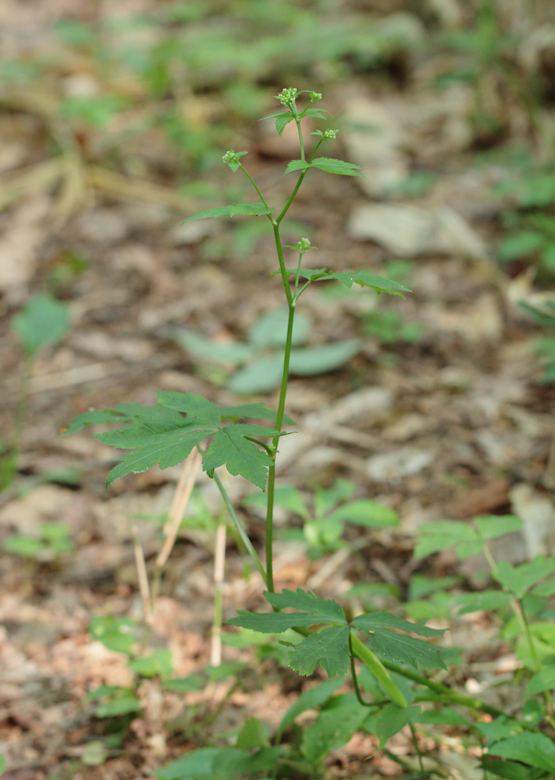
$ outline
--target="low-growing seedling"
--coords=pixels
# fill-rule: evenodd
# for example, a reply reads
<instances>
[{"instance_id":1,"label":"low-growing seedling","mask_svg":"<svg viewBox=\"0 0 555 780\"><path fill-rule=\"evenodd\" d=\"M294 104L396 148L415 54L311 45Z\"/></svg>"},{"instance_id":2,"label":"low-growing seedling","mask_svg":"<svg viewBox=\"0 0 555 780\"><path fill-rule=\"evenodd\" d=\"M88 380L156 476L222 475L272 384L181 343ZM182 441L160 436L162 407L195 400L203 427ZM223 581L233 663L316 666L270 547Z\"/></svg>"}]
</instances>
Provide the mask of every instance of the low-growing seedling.
<instances>
[{"instance_id":1,"label":"low-growing seedling","mask_svg":"<svg viewBox=\"0 0 555 780\"><path fill-rule=\"evenodd\" d=\"M343 540L344 526L348 524L368 529L373 529L396 526L399 520L396 512L388 507L368 499L350 500L356 486L350 481L339 479L331 489L317 489L314 493L311 510L299 490L290 486L280 486L275 488L274 504L301 518L303 522L303 529L287 528L282 530L279 536L295 541L302 541L307 545L309 554L316 558L348 544ZM243 505L264 507L264 496L254 492L243 500Z\"/></svg>"},{"instance_id":2,"label":"low-growing seedling","mask_svg":"<svg viewBox=\"0 0 555 780\"><path fill-rule=\"evenodd\" d=\"M96 437L108 446L129 451L108 475L107 484L128 474L143 472L155 465L165 468L185 462L183 486L194 481L193 463L199 463L216 484L238 534L265 584L266 612L241 611L226 624L240 630L230 641L243 642L251 631L265 639L281 638L281 658L302 675L311 676L320 666L330 679L306 691L293 703L275 732L257 718L249 718L237 735L235 745L202 747L155 771L159 780L256 778L324 777L326 755L347 743L357 731L375 736L374 750L387 750L388 740L404 728L413 738L417 760L414 765L390 752L386 754L414 778L450 776L439 760L425 770L416 730L434 724L464 730L459 745L485 750L484 777L528 779L554 776L555 749L549 735L553 716L547 680L540 676L553 655L553 625L547 601L555 590L543 581L555 568L555 559L544 559L519 567L493 563L492 574L503 590L481 596L480 608L513 608L516 620L507 623L506 636L517 636L518 655L532 676L533 704L509 713L433 679L430 672L460 661L460 651L437 644L445 629L427 626L422 618L412 622L395 613L378 610L352 616L338 603L300 588L275 592L273 569L274 509L278 502L304 519L308 541L322 550L338 541L345 522L371 528L395 524L393 511L367 500L351 501L352 485L340 480L329 490L316 491L311 511L301 492L276 488L276 462L285 426L295 425L284 411L294 343L296 309L305 289L318 282L338 282L349 288L355 284L397 296L410 291L402 284L376 275L367 270L303 269L303 257L311 245L304 237L293 247L282 246L280 227L307 173L360 176L357 165L318 155L322 143L335 139L336 130L315 131L318 141L310 158L305 153L302 119L325 119L325 112L313 107L322 95L289 88L277 95L281 108L273 115L279 135L293 121L298 131L301 158L290 162L284 173L297 175L291 193L279 212L269 203L243 163L244 152L227 151L223 159L233 172L242 171L254 188L259 200L204 211L191 218L265 217L274 236L279 276L287 303L287 322L277 411L259 402L220 407L206 398L189 393L159 392L154 406L123 402L114 409L88 412L72 421L68 434L93 424L114 424L119 427ZM519 528L519 520L511 518L478 518L474 527L461 523L441 523L424 529L416 554L421 557L456 544L459 555L488 553L487 540ZM242 476L265 493L265 557L261 558L227 492L219 470L223 465L231 476ZM170 678L170 659L160 651L133 655L130 665L138 675L157 675L173 690L187 691L205 683L202 675L175 681ZM93 635L121 652L132 653L137 639L127 618L105 618L90 625ZM142 629L142 648L146 648L162 567L176 537L169 530L167 551L159 556L151 600L144 561L139 568L147 632ZM127 692L104 691L100 706L122 707L134 697ZM434 587L421 580L413 598L421 601ZM299 716L316 708L316 718L306 729L298 722ZM171 509L172 527L177 531L182 514ZM286 263L286 248L296 253L296 262ZM467 596L467 609L476 607L476 596ZM304 109L296 105L307 96ZM541 692L546 707L535 697Z\"/></svg>"},{"instance_id":3,"label":"low-growing seedling","mask_svg":"<svg viewBox=\"0 0 555 780\"><path fill-rule=\"evenodd\" d=\"M49 295L40 295L30 300L22 311L12 319L12 328L22 344L25 358L19 393L19 399L10 443L0 446L0 490L5 489L11 485L17 473L17 465L22 439L30 387L29 388L32 369L35 358L43 347L59 342L68 332L70 322L68 306L58 301Z\"/></svg>"}]
</instances>

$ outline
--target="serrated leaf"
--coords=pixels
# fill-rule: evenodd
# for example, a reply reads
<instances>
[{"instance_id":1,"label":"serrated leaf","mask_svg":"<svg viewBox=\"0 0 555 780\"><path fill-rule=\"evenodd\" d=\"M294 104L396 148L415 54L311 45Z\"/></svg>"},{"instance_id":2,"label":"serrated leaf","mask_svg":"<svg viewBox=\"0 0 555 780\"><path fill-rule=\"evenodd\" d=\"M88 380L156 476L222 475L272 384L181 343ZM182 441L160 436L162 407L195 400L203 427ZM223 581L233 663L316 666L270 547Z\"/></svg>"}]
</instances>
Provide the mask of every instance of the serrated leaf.
<instances>
[{"instance_id":1,"label":"serrated leaf","mask_svg":"<svg viewBox=\"0 0 555 780\"><path fill-rule=\"evenodd\" d=\"M409 664L416 668L419 664L425 668L446 668L437 648L424 641L398 633L392 629L397 629L427 637L444 635L445 631L428 628L423 622L411 623L395 616L384 612L378 612L361 615L352 621L351 625L365 632L370 632L369 643L373 650L390 660Z\"/></svg>"},{"instance_id":2,"label":"serrated leaf","mask_svg":"<svg viewBox=\"0 0 555 780\"><path fill-rule=\"evenodd\" d=\"M233 406L219 407L220 416L225 419L239 419L243 418L266 419L274 422L277 418L277 412L266 407L262 402L257 403L243 404ZM295 426L296 422L289 416L285 414L283 418L283 423Z\"/></svg>"},{"instance_id":3,"label":"serrated leaf","mask_svg":"<svg viewBox=\"0 0 555 780\"><path fill-rule=\"evenodd\" d=\"M368 710L356 701L351 699L344 705L320 712L314 724L304 731L301 746L301 752L313 765L317 765L326 754L341 747L349 741L368 715Z\"/></svg>"},{"instance_id":4,"label":"serrated leaf","mask_svg":"<svg viewBox=\"0 0 555 780\"><path fill-rule=\"evenodd\" d=\"M283 717L276 733L276 742L279 742L284 730L301 714L307 710L312 709L324 703L337 689L345 681L341 679L326 681L302 693L289 708Z\"/></svg>"},{"instance_id":5,"label":"serrated leaf","mask_svg":"<svg viewBox=\"0 0 555 780\"><path fill-rule=\"evenodd\" d=\"M41 348L49 344L55 344L65 336L70 326L70 317L68 305L57 300L50 295L46 294L37 296L31 299L20 313L11 320L11 327L19 338L28 357L34 357Z\"/></svg>"},{"instance_id":6,"label":"serrated leaf","mask_svg":"<svg viewBox=\"0 0 555 780\"><path fill-rule=\"evenodd\" d=\"M280 609L291 608L310 612L319 617L321 623L346 623L344 611L340 605L334 600L322 599L311 593L298 588L296 591L286 589L279 593L264 592L264 596L273 607Z\"/></svg>"},{"instance_id":7,"label":"serrated leaf","mask_svg":"<svg viewBox=\"0 0 555 780\"><path fill-rule=\"evenodd\" d=\"M505 561L498 564L493 572L493 577L519 599L538 582L555 570L555 557L549 558L538 556L535 560L515 567L511 564Z\"/></svg>"},{"instance_id":8,"label":"serrated leaf","mask_svg":"<svg viewBox=\"0 0 555 780\"><path fill-rule=\"evenodd\" d=\"M520 761L530 766L555 773L555 745L551 739L540 733L524 732L498 743L491 749L491 754Z\"/></svg>"},{"instance_id":9,"label":"serrated leaf","mask_svg":"<svg viewBox=\"0 0 555 780\"><path fill-rule=\"evenodd\" d=\"M377 718L376 733L379 739L378 751L381 751L391 737L396 734L418 715L420 714L421 708L416 705L406 708L401 708L394 704L388 704L383 707Z\"/></svg>"},{"instance_id":10,"label":"serrated leaf","mask_svg":"<svg viewBox=\"0 0 555 780\"><path fill-rule=\"evenodd\" d=\"M511 515L503 516L483 516L475 517L474 521L477 527L479 533L482 539L489 540L510 533L521 530L523 526L523 521L518 517Z\"/></svg>"},{"instance_id":11,"label":"serrated leaf","mask_svg":"<svg viewBox=\"0 0 555 780\"><path fill-rule=\"evenodd\" d=\"M217 405L203 397L192 393L168 392L157 392L156 396L158 403L162 406L188 415L188 421L192 418L206 422L208 426L216 428L220 425L220 416Z\"/></svg>"},{"instance_id":12,"label":"serrated leaf","mask_svg":"<svg viewBox=\"0 0 555 780\"><path fill-rule=\"evenodd\" d=\"M457 598L457 602L460 607L459 611L459 615L468 614L480 610L488 611L497 609L505 605L511 601L512 595L500 591L483 591L478 593L464 594Z\"/></svg>"},{"instance_id":13,"label":"serrated leaf","mask_svg":"<svg viewBox=\"0 0 555 780\"><path fill-rule=\"evenodd\" d=\"M304 160L293 160L288 163L285 171L285 175L291 172L300 171L304 171L311 167L310 163Z\"/></svg>"},{"instance_id":14,"label":"serrated leaf","mask_svg":"<svg viewBox=\"0 0 555 780\"><path fill-rule=\"evenodd\" d=\"M280 136L287 124L293 120L293 116L290 114L285 114L287 115L282 115L276 118L275 127L276 125L276 130Z\"/></svg>"},{"instance_id":15,"label":"serrated leaf","mask_svg":"<svg viewBox=\"0 0 555 780\"><path fill-rule=\"evenodd\" d=\"M78 431L87 426L92 425L125 422L129 420L129 416L112 409L106 409L101 411L93 410L84 413L74 418L67 429L63 431L63 435L69 435Z\"/></svg>"},{"instance_id":16,"label":"serrated leaf","mask_svg":"<svg viewBox=\"0 0 555 780\"><path fill-rule=\"evenodd\" d=\"M532 677L527 686L525 691L524 698L527 699L537 694L547 690L551 690L555 689L555 666L550 666L543 669Z\"/></svg>"},{"instance_id":17,"label":"serrated leaf","mask_svg":"<svg viewBox=\"0 0 555 780\"><path fill-rule=\"evenodd\" d=\"M370 500L364 500L353 501L340 507L334 511L330 517L336 518L340 520L364 527L371 528L376 528L389 527L398 525L399 519L397 513L392 509L386 506Z\"/></svg>"},{"instance_id":18,"label":"serrated leaf","mask_svg":"<svg viewBox=\"0 0 555 780\"><path fill-rule=\"evenodd\" d=\"M322 158L316 158L311 161L311 167L317 168L323 171L335 174L351 176L357 176L365 178L364 174L359 173L360 166L341 160L330 158L320 157Z\"/></svg>"},{"instance_id":19,"label":"serrated leaf","mask_svg":"<svg viewBox=\"0 0 555 780\"><path fill-rule=\"evenodd\" d=\"M247 203L245 204L235 204L223 207L206 210L186 219L182 224L193 220L207 218L231 217L237 215L257 216L271 214L274 208L266 207L260 203Z\"/></svg>"},{"instance_id":20,"label":"serrated leaf","mask_svg":"<svg viewBox=\"0 0 555 780\"><path fill-rule=\"evenodd\" d=\"M314 616L308 613L265 613L261 614L253 613L248 611L238 610L238 616L225 621L229 625L245 628L262 633L282 633L287 630L296 626L309 627L321 624L325 622L330 623L330 620L324 620L319 616Z\"/></svg>"},{"instance_id":21,"label":"serrated leaf","mask_svg":"<svg viewBox=\"0 0 555 780\"><path fill-rule=\"evenodd\" d=\"M293 651L289 653L289 663L292 669L296 670L299 674L307 676L312 674L319 665L324 669L330 678L340 675L345 675L348 670L350 657L349 648L349 629L347 625L332 626L312 635L296 645Z\"/></svg>"},{"instance_id":22,"label":"serrated leaf","mask_svg":"<svg viewBox=\"0 0 555 780\"><path fill-rule=\"evenodd\" d=\"M240 475L265 491L268 472L268 467L272 465L273 461L267 453L244 437L248 435L269 436L278 435L278 432L271 429L250 425L234 424L217 431L210 446L203 459L203 469L209 472L224 464L232 476Z\"/></svg>"},{"instance_id":23,"label":"serrated leaf","mask_svg":"<svg viewBox=\"0 0 555 780\"><path fill-rule=\"evenodd\" d=\"M320 269L301 269L300 273L300 277L311 281L338 281L349 289L355 284L370 287L378 293L384 292L393 295L404 297L403 293L411 292L411 290L400 283L372 273L364 270L333 272L325 268ZM287 269L288 275L297 275L297 269Z\"/></svg>"}]
</instances>

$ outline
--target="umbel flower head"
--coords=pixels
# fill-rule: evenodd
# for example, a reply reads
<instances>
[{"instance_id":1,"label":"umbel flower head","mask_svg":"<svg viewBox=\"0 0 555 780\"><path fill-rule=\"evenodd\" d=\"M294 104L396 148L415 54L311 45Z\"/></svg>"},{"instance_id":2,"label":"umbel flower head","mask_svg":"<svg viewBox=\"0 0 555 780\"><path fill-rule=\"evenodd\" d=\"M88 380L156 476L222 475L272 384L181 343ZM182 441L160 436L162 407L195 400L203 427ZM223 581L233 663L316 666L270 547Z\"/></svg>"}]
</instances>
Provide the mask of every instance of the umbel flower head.
<instances>
[{"instance_id":1,"label":"umbel flower head","mask_svg":"<svg viewBox=\"0 0 555 780\"><path fill-rule=\"evenodd\" d=\"M285 88L281 91L279 95L275 96L281 104L290 108L293 106L295 100L299 93L296 88L291 87L289 88Z\"/></svg>"}]
</instances>

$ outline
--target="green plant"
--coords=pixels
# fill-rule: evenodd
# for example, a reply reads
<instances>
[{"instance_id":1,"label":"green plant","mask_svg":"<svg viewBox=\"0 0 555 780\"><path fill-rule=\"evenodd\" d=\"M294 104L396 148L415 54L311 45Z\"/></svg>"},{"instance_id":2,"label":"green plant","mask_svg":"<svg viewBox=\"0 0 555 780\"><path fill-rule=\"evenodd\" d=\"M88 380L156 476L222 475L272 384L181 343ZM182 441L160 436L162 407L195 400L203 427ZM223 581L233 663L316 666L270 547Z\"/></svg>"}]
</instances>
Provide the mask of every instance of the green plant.
<instances>
[{"instance_id":1,"label":"green plant","mask_svg":"<svg viewBox=\"0 0 555 780\"><path fill-rule=\"evenodd\" d=\"M56 344L68 333L70 321L68 307L47 294L33 297L20 313L13 318L11 324L22 345L24 354L24 365L21 379L18 404L10 444L4 445L3 452L0 448L0 491L11 485L17 473L17 465L22 439L29 395L31 374L34 361L41 349L48 345Z\"/></svg>"},{"instance_id":2,"label":"green plant","mask_svg":"<svg viewBox=\"0 0 555 780\"><path fill-rule=\"evenodd\" d=\"M275 592L273 572L274 507L279 500L306 522L317 545L338 543L344 522L370 527L393 524L397 519L392 511L368 501L349 501L352 486L339 480L332 489L316 491L313 512L309 512L303 496L295 491L281 492L276 486L276 461L285 424L294 425L285 412L297 304L307 288L318 281L337 281L349 288L354 284L399 296L408 291L404 285L364 271L346 272L303 268L303 256L311 247L306 238L293 247L282 246L280 227L307 173L316 170L342 175L360 175L356 166L337 159L316 156L322 142L335 139L336 130L316 131L319 140L311 157L306 158L302 125L303 118L324 119L324 113L312 106L322 96L310 91L305 109L296 105L303 95L291 87L277 95L282 108L273 116L279 134L290 121L296 123L301 157L289 163L285 173L298 173L290 195L277 217L241 160L245 152L228 151L223 158L233 172L241 171L254 187L260 201L206 210L189 219L241 216L265 216L274 237L280 277L287 303L287 327L277 412L258 402L221 407L197 394L158 392L156 406L124 402L114 409L88 412L72 421L68 434L92 424L119 424L119 428L96 436L104 444L129 451L108 475L107 484L125 475L142 472L158 463L162 469L186 461L177 494L192 489L195 462L214 479L240 539L266 586L264 596L270 611L262 613L240 611L227 625L282 643L279 656L302 675L311 676L319 666L332 678L303 693L288 711L273 736L263 722L251 717L238 734L235 747L207 746L155 771L159 780L208 777L230 780L243 775L281 778L296 776L323 777L327 753L343 745L359 730L377 737L376 750L387 749L387 740L406 727L410 730L418 760L416 766L396 757L409 777L449 776L441 764L425 770L416 731L432 723L467 730L462 744L489 749L487 755L509 760L484 763L485 777L531 778L552 776L555 771L555 748L547 735L554 719L548 693L545 710L537 699L523 707L520 718L433 679L428 672L460 662L460 650L430 643L446 631L381 610L353 616L339 604L302 589ZM504 589L496 595L465 596L464 609L513 607L516 619L508 622L504 636L517 638L517 651L526 669L534 673L531 697L548 690L543 668L551 663L553 632L550 609L530 598L547 600L555 590L551 583L535 584L555 570L555 559L544 559L519 567L492 562L492 576ZM462 523L440 523L425 527L416 554L419 558L456 544L459 556L489 552L486 541L521 527L517 518L476 518L475 528ZM263 563L226 491L219 468L224 465L231 476L240 475L266 493L265 559ZM135 543L145 615L141 648L146 648L162 572L184 511L179 499L171 508L165 547L157 558L152 595L139 543ZM131 661L136 674L157 674L175 689L190 690L203 679L168 680L167 657L140 654ZM127 654L136 640L125 617L90 629ZM315 707L319 711L312 725L303 729L296 718ZM429 582L420 580L412 598L435 593ZM285 248L297 252L296 266L286 266ZM444 603L436 603L434 617L443 616ZM352 690L338 691L350 675ZM238 641L248 640L249 634L240 633ZM128 696L117 692L115 700Z\"/></svg>"},{"instance_id":3,"label":"green plant","mask_svg":"<svg viewBox=\"0 0 555 780\"><path fill-rule=\"evenodd\" d=\"M348 544L342 539L345 523L368 529L375 528L391 527L398 524L398 516L391 508L367 499L348 501L356 488L352 482L340 479L329 489L317 489L313 496L311 512L301 493L293 487L284 485L275 488L274 504L301 518L303 522L303 529L288 528L281 531L280 537L306 543L310 555L316 558ZM253 492L242 501L244 506L264 507L264 496Z\"/></svg>"}]
</instances>

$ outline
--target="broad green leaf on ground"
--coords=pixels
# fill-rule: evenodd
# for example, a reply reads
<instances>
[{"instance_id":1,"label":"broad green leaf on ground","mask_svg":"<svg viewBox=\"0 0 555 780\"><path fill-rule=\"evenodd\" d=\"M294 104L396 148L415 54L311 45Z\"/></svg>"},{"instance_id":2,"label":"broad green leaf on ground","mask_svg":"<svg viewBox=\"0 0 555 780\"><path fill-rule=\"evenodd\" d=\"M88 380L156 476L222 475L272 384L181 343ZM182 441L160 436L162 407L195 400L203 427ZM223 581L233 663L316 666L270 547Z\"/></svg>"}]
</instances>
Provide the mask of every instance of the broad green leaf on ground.
<instances>
[{"instance_id":1,"label":"broad green leaf on ground","mask_svg":"<svg viewBox=\"0 0 555 780\"><path fill-rule=\"evenodd\" d=\"M407 724L420 714L421 708L417 705L406 708L401 708L394 704L386 704L378 715L376 733L379 739L378 751L381 751L391 737L398 733Z\"/></svg>"},{"instance_id":2,"label":"broad green leaf on ground","mask_svg":"<svg viewBox=\"0 0 555 780\"><path fill-rule=\"evenodd\" d=\"M170 649L157 649L152 652L146 657L134 659L128 662L129 668L140 676L149 678L158 675L163 678L169 677L173 670L173 655Z\"/></svg>"},{"instance_id":3,"label":"broad green leaf on ground","mask_svg":"<svg viewBox=\"0 0 555 780\"><path fill-rule=\"evenodd\" d=\"M166 766L154 771L158 780L196 780L200 778L208 778L212 780L234 780L247 773L256 773L268 771L274 766L283 748L276 747L264 748L252 755L248 750L235 748L214 748L208 747L194 751L171 763Z\"/></svg>"},{"instance_id":4,"label":"broad green leaf on ground","mask_svg":"<svg viewBox=\"0 0 555 780\"><path fill-rule=\"evenodd\" d=\"M459 606L459 615L468 614L480 610L488 611L497 609L509 603L512 599L511 595L502 591L493 591L490 590L477 593L463 594L457 597L456 601Z\"/></svg>"},{"instance_id":5,"label":"broad green leaf on ground","mask_svg":"<svg viewBox=\"0 0 555 780\"><path fill-rule=\"evenodd\" d=\"M99 718L119 717L140 710L143 706L140 700L132 696L122 696L110 700L99 705L95 711L95 716Z\"/></svg>"},{"instance_id":6,"label":"broad green leaf on ground","mask_svg":"<svg viewBox=\"0 0 555 780\"><path fill-rule=\"evenodd\" d=\"M198 691L205 687L207 681L205 676L201 674L193 674L183 678L175 678L163 681L163 686L165 689L177 692L183 692Z\"/></svg>"},{"instance_id":7,"label":"broad green leaf on ground","mask_svg":"<svg viewBox=\"0 0 555 780\"><path fill-rule=\"evenodd\" d=\"M256 360L242 368L229 380L227 387L234 393L240 395L251 395L257 393L261 393L268 392L279 386L283 371L283 355L276 354L263 357Z\"/></svg>"},{"instance_id":8,"label":"broad green leaf on ground","mask_svg":"<svg viewBox=\"0 0 555 780\"><path fill-rule=\"evenodd\" d=\"M272 213L273 208L266 207L260 203L247 203L245 204L236 204L218 208L210 209L199 213L184 220L183 224L193 220L207 218L230 217L237 215L241 215L258 216Z\"/></svg>"},{"instance_id":9,"label":"broad green leaf on ground","mask_svg":"<svg viewBox=\"0 0 555 780\"><path fill-rule=\"evenodd\" d=\"M268 737L268 726L254 716L247 719L238 736L236 744L236 748L249 750L255 748L263 748L270 747L270 743Z\"/></svg>"},{"instance_id":10,"label":"broad green leaf on ground","mask_svg":"<svg viewBox=\"0 0 555 780\"><path fill-rule=\"evenodd\" d=\"M248 333L248 341L254 346L260 348L283 348L287 340L287 330L289 314L287 307L279 307L263 314L254 322ZM299 311L295 317L292 334L292 346L297 346L306 342L310 334L312 322L308 316Z\"/></svg>"},{"instance_id":11,"label":"broad green leaf on ground","mask_svg":"<svg viewBox=\"0 0 555 780\"><path fill-rule=\"evenodd\" d=\"M281 593L264 593L265 597L272 606L278 609L291 608L305 611L292 613L276 612L260 614L239 610L238 616L227 621L228 624L264 633L281 633L293 627L298 626L310 627L316 625L340 623L346 625L346 620L343 610L337 602L317 598L312 594L298 589L295 591L285 590Z\"/></svg>"},{"instance_id":12,"label":"broad green leaf on ground","mask_svg":"<svg viewBox=\"0 0 555 780\"><path fill-rule=\"evenodd\" d=\"M448 707L435 710L427 710L421 713L412 720L416 723L435 725L464 726L468 727L470 724L469 720L456 711Z\"/></svg>"},{"instance_id":13,"label":"broad green leaf on ground","mask_svg":"<svg viewBox=\"0 0 555 780\"><path fill-rule=\"evenodd\" d=\"M334 370L343 365L354 356L359 353L362 345L358 338L344 341L312 347L293 349L290 356L290 373L302 376L310 376L328 372Z\"/></svg>"},{"instance_id":14,"label":"broad green leaf on ground","mask_svg":"<svg viewBox=\"0 0 555 780\"><path fill-rule=\"evenodd\" d=\"M493 576L499 583L505 587L519 599L539 581L550 574L555 570L555 557L547 558L539 556L534 560L518 566L514 566L509 563L504 561L498 564L493 572Z\"/></svg>"},{"instance_id":15,"label":"broad green leaf on ground","mask_svg":"<svg viewBox=\"0 0 555 780\"><path fill-rule=\"evenodd\" d=\"M482 539L489 540L510 533L521 530L523 526L523 521L518 517L511 515L503 516L480 516L474 518L474 522Z\"/></svg>"},{"instance_id":16,"label":"broad green leaf on ground","mask_svg":"<svg viewBox=\"0 0 555 780\"><path fill-rule=\"evenodd\" d=\"M374 651L392 661L411 664L415 669L419 664L425 668L446 668L437 648L422 640L398 633L394 629L417 634L424 637L440 636L444 634L443 630L432 629L426 626L423 622L411 623L395 616L384 612L378 612L361 615L352 621L351 625L365 632L370 632L369 643Z\"/></svg>"},{"instance_id":17,"label":"broad green leaf on ground","mask_svg":"<svg viewBox=\"0 0 555 780\"><path fill-rule=\"evenodd\" d=\"M191 752L163 767L153 772L159 780L178 780L200 776L210 775L213 769L214 762L216 755L220 753L222 749L214 747L205 747Z\"/></svg>"},{"instance_id":18,"label":"broad green leaf on ground","mask_svg":"<svg viewBox=\"0 0 555 780\"><path fill-rule=\"evenodd\" d=\"M482 764L477 768L485 770L490 773L505 780L530 780L530 769L520 764L510 761L495 761Z\"/></svg>"},{"instance_id":19,"label":"broad green leaf on ground","mask_svg":"<svg viewBox=\"0 0 555 780\"><path fill-rule=\"evenodd\" d=\"M274 495L274 504L298 515L305 518L309 517L308 509L299 491L294 487L287 485L281 485L275 488ZM245 497L242 501L242 505L247 506L267 507L267 498L259 493L254 493Z\"/></svg>"},{"instance_id":20,"label":"broad green leaf on ground","mask_svg":"<svg viewBox=\"0 0 555 780\"><path fill-rule=\"evenodd\" d=\"M478 542L482 544L477 533L469 524L458 521L438 521L440 522L427 523L422 525L419 530L421 537L417 543L414 552L414 558L417 560L433 553L442 551L456 545L457 554L461 545Z\"/></svg>"},{"instance_id":21,"label":"broad green leaf on ground","mask_svg":"<svg viewBox=\"0 0 555 780\"><path fill-rule=\"evenodd\" d=\"M276 742L280 741L283 731L301 714L307 710L312 709L323 704L337 689L344 681L343 678L336 679L324 682L302 693L286 712L280 724L276 733Z\"/></svg>"},{"instance_id":22,"label":"broad green leaf on ground","mask_svg":"<svg viewBox=\"0 0 555 780\"><path fill-rule=\"evenodd\" d=\"M45 345L58 343L67 333L70 326L70 317L68 305L57 300L50 295L46 294L32 298L20 313L11 320L11 327L20 339L27 357L32 358Z\"/></svg>"},{"instance_id":23,"label":"broad green leaf on ground","mask_svg":"<svg viewBox=\"0 0 555 780\"><path fill-rule=\"evenodd\" d=\"M544 734L527 732L519 734L494 745L490 750L493 755L512 759L549 772L555 772L555 743Z\"/></svg>"},{"instance_id":24,"label":"broad green leaf on ground","mask_svg":"<svg viewBox=\"0 0 555 780\"><path fill-rule=\"evenodd\" d=\"M368 715L368 711L354 699L343 705L320 712L314 724L304 731L301 746L301 752L313 765L317 765L326 754L341 747L349 741Z\"/></svg>"},{"instance_id":25,"label":"broad green leaf on ground","mask_svg":"<svg viewBox=\"0 0 555 780\"><path fill-rule=\"evenodd\" d=\"M219 342L187 330L183 328L177 328L172 331L172 338L181 346L203 360L224 366L234 366L247 362L252 356L253 351L251 345L234 342Z\"/></svg>"},{"instance_id":26,"label":"broad green leaf on ground","mask_svg":"<svg viewBox=\"0 0 555 780\"><path fill-rule=\"evenodd\" d=\"M526 688L524 696L526 699L537 694L547 690L551 690L555 689L555 666L550 666L543 669L532 677Z\"/></svg>"},{"instance_id":27,"label":"broad green leaf on ground","mask_svg":"<svg viewBox=\"0 0 555 780\"><path fill-rule=\"evenodd\" d=\"M337 519L357 525L369 528L380 528L398 525L399 519L397 513L392 509L386 506L370 500L362 499L345 504L336 509L330 516Z\"/></svg>"},{"instance_id":28,"label":"broad green leaf on ground","mask_svg":"<svg viewBox=\"0 0 555 780\"><path fill-rule=\"evenodd\" d=\"M319 665L326 671L328 677L332 678L338 675L345 675L348 670L350 658L349 647L349 629L347 625L328 627L317 633L311 635L298 644L289 655L289 663L292 669L296 670L299 674L307 676L312 675Z\"/></svg>"},{"instance_id":29,"label":"broad green leaf on ground","mask_svg":"<svg viewBox=\"0 0 555 780\"><path fill-rule=\"evenodd\" d=\"M349 480L337 479L331 488L325 489L316 488L314 495L314 510L316 518L321 518L339 504L349 499L355 488L355 484Z\"/></svg>"}]
</instances>

